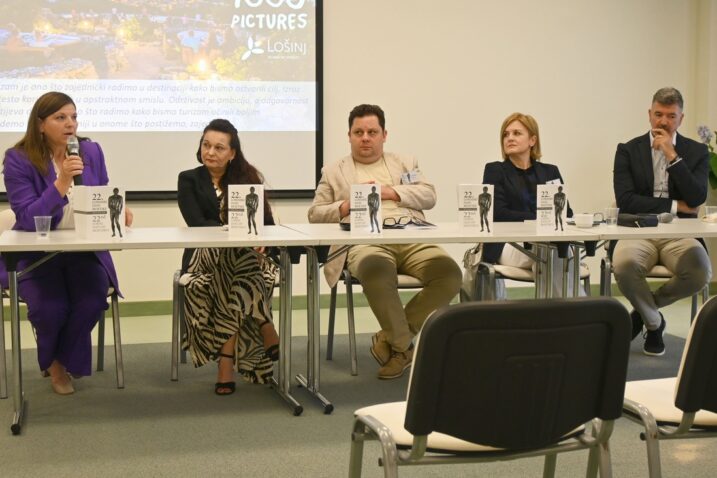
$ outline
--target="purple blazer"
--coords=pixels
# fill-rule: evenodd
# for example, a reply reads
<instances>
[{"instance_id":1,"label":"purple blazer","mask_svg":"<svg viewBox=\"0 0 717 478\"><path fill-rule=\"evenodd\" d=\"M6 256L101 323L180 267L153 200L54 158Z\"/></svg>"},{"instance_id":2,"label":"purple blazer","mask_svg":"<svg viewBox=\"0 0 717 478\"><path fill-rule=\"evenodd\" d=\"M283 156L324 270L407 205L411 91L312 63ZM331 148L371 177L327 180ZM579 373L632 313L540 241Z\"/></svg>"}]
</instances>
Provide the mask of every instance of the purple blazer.
<instances>
[{"instance_id":1,"label":"purple blazer","mask_svg":"<svg viewBox=\"0 0 717 478\"><path fill-rule=\"evenodd\" d=\"M63 217L63 207L69 202L66 197L61 196L53 184L57 177L54 168L50 167L48 173L44 176L30 163L24 152L14 148L6 152L3 171L8 200L16 218L14 230L35 231L34 217L42 215L52 216L51 229L55 229ZM80 154L83 159L84 167L82 174L83 184L91 186L100 185L107 185L109 180L102 150L98 144L88 140L80 141ZM95 253L107 273L112 285L119 293L117 276L109 251L99 251ZM22 254L18 264L18 270L21 270L42 256L42 252ZM0 261L0 281L4 287L8 286L7 273L4 261ZM27 276L23 275L24 278L33 276L31 271Z\"/></svg>"}]
</instances>

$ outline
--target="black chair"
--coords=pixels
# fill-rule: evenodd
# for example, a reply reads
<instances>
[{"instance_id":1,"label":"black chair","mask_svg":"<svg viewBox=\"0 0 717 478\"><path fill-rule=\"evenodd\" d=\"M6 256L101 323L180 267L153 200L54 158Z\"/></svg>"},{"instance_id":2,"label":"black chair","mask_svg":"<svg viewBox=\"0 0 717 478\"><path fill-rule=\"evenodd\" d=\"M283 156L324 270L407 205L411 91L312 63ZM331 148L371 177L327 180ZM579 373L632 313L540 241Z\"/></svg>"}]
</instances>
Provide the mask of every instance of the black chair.
<instances>
[{"instance_id":1,"label":"black chair","mask_svg":"<svg viewBox=\"0 0 717 478\"><path fill-rule=\"evenodd\" d=\"M644 426L645 430L639 437L646 442L649 476L653 478L662 477L659 446L659 440L687 438L708 438L717 436L717 347L717 300L713 297L703 305L693 322L684 350L678 376L669 378L628 382L626 387L623 411L623 416Z\"/></svg>"},{"instance_id":2,"label":"black chair","mask_svg":"<svg viewBox=\"0 0 717 478\"><path fill-rule=\"evenodd\" d=\"M436 311L424 324L416 348L407 401L370 406L356 411L353 427L349 477L360 477L364 440L380 440L385 477L397 477L397 466L408 465L499 461L545 455L544 476L554 476L557 453L589 448L588 476L595 476L598 466L602 477L612 476L608 442L615 421L621 414L629 349L630 322L627 310L612 298L578 298L571 299L479 302L456 305Z\"/></svg>"},{"instance_id":3,"label":"black chair","mask_svg":"<svg viewBox=\"0 0 717 478\"><path fill-rule=\"evenodd\" d=\"M355 376L358 375L357 364L357 356L355 326L353 298L353 285L360 285L359 280L350 273L347 267L342 272L342 277L346 290L346 303L349 338L349 350L351 361L351 375ZM337 296L337 289L338 283L331 288L326 354L326 360L333 360L333 350L336 310ZM397 279L397 287L399 290L416 289L420 289L425 286L420 280L412 276L403 274L398 274Z\"/></svg>"}]
</instances>

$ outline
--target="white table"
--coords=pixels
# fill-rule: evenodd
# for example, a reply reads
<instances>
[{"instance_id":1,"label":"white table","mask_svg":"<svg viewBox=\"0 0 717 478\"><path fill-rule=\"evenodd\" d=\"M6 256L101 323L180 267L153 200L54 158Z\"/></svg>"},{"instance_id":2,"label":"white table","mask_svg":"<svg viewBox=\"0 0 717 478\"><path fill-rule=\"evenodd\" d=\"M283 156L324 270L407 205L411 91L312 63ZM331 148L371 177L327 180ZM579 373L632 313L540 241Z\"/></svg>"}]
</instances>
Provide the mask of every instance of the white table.
<instances>
[{"instance_id":1,"label":"white table","mask_svg":"<svg viewBox=\"0 0 717 478\"><path fill-rule=\"evenodd\" d=\"M656 227L637 228L616 226L618 227L609 227L603 224L590 230L598 234L601 240L636 239L653 239L658 238L662 239L695 238L706 238L717 237L717 224L706 223L698 219L684 219L676 218L670 223L661 223Z\"/></svg>"},{"instance_id":2,"label":"white table","mask_svg":"<svg viewBox=\"0 0 717 478\"><path fill-rule=\"evenodd\" d=\"M74 230L52 231L47 238L40 238L33 232L7 231L0 236L0 249L7 265L9 282L14 389L14 412L11 430L13 434L20 434L25 406L22 379L21 350L19 324L19 303L17 289L18 276L42 264L55 253L105 250L156 249L213 247L280 247L280 346L279 377L274 383L278 393L287 401L297 416L304 408L290 395L291 317L291 262L286 247L291 246L304 246L313 242L303 234L282 226L266 226L262 236L232 235L218 227L210 228L191 228L185 227L163 228L139 228L128 230L123 238L94 240L78 238ZM16 272L17 252L46 252L51 253L23 271Z\"/></svg>"}]
</instances>

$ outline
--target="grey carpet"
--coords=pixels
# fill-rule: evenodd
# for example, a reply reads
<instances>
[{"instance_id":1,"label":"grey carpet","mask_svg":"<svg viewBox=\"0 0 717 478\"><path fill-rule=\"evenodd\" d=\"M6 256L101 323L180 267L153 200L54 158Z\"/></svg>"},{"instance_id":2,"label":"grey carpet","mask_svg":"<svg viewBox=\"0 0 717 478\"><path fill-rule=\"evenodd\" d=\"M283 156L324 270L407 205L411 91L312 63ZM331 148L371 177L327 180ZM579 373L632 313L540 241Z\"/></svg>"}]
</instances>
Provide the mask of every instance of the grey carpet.
<instances>
[{"instance_id":1,"label":"grey carpet","mask_svg":"<svg viewBox=\"0 0 717 478\"><path fill-rule=\"evenodd\" d=\"M28 404L26 423L21 436L11 437L9 429L12 407L12 399L0 401L0 475L4 477L25 476L211 476L323 477L346 476L352 411L364 405L404 399L408 376L392 381L380 381L375 378L377 366L369 354L370 335L359 335L359 376L349 375L348 349L346 336L337 336L334 362L321 362L322 391L337 407L332 415L324 415L321 408L302 389L294 387L293 393L306 409L301 417L293 417L284 402L268 387L240 383L233 397L213 396L214 366L195 369L190 365L180 366L180 382L169 381L169 344L128 345L124 347L126 389L115 389L114 360L109 347L105 371L75 382L77 393L69 398L51 394L49 383L35 369L34 351L24 351L25 388ZM636 425L618 422L612 446L615 476L644 476L643 444L638 441ZM629 379L666 377L676 372L684 340L667 335L667 355L659 358L646 357L640 352L641 340L635 340L630 357ZM515 462L480 465L486 476L541 476L541 462L538 458ZM402 471L402 476L475 476L476 467L467 465L452 468L426 467ZM583 475L586 457L581 453L572 453L558 459L558 476ZM383 476L375 463L379 448L371 444L366 446L365 476ZM296 338L293 343L294 373L304 368L306 339ZM668 455L664 455L665 476L676 476Z\"/></svg>"}]
</instances>

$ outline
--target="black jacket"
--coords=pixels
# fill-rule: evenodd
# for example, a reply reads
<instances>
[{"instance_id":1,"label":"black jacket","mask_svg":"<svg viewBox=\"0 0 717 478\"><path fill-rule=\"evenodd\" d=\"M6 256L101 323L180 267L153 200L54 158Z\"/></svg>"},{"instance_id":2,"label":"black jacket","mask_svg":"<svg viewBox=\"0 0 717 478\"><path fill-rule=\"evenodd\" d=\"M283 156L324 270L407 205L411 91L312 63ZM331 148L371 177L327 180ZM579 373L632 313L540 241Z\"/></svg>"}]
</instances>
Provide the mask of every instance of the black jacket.
<instances>
[{"instance_id":1,"label":"black jacket","mask_svg":"<svg viewBox=\"0 0 717 478\"><path fill-rule=\"evenodd\" d=\"M220 209L215 190L213 186L209 172L203 165L193 169L181 172L178 177L178 202L180 210L188 227L215 227L223 224L220 218ZM185 249L182 261L182 270L185 271L195 249ZM265 205L264 225L275 225L270 209Z\"/></svg>"},{"instance_id":2,"label":"black jacket","mask_svg":"<svg viewBox=\"0 0 717 478\"><path fill-rule=\"evenodd\" d=\"M510 160L504 160L489 163L484 167L483 184L494 184L494 222L505 222L531 220L536 220L536 214L524 206L522 190L524 186ZM537 184L545 184L556 179L563 183L562 177L557 166L540 162L534 160L533 165L537 179ZM491 263L496 263L502 253L505 243L485 243L482 260ZM568 205L568 217L572 217L572 211Z\"/></svg>"}]
</instances>

